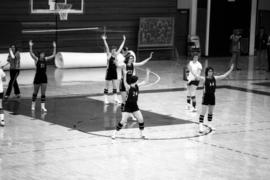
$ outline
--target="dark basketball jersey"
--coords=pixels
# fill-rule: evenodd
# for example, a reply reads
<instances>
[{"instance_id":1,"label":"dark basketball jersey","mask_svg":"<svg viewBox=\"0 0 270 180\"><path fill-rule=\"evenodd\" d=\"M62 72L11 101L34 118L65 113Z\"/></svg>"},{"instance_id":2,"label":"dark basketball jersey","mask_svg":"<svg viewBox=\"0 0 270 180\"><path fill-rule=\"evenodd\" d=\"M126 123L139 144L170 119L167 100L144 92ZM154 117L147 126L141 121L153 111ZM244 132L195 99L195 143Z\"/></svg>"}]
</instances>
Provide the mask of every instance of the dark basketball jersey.
<instances>
[{"instance_id":1,"label":"dark basketball jersey","mask_svg":"<svg viewBox=\"0 0 270 180\"><path fill-rule=\"evenodd\" d=\"M42 60L38 60L36 64L36 73L39 74L46 74L47 64L45 60L40 61Z\"/></svg>"},{"instance_id":2,"label":"dark basketball jersey","mask_svg":"<svg viewBox=\"0 0 270 180\"><path fill-rule=\"evenodd\" d=\"M48 83L47 82L47 74L46 76L47 62L45 60L41 60L39 59L36 63L36 73L34 79L34 84Z\"/></svg>"},{"instance_id":3,"label":"dark basketball jersey","mask_svg":"<svg viewBox=\"0 0 270 180\"><path fill-rule=\"evenodd\" d=\"M130 83L130 79L131 77L134 73L134 67L133 63L130 65L126 64L126 80L129 85ZM122 80L124 77L123 78L124 74L123 70L122 69Z\"/></svg>"},{"instance_id":4,"label":"dark basketball jersey","mask_svg":"<svg viewBox=\"0 0 270 180\"><path fill-rule=\"evenodd\" d=\"M116 69L115 58L116 57L111 56L108 63L107 68L108 70L112 70Z\"/></svg>"},{"instance_id":5,"label":"dark basketball jersey","mask_svg":"<svg viewBox=\"0 0 270 180\"><path fill-rule=\"evenodd\" d=\"M215 93L216 85L216 81L214 77L212 78L205 78L204 87L204 94L213 94Z\"/></svg>"},{"instance_id":6,"label":"dark basketball jersey","mask_svg":"<svg viewBox=\"0 0 270 180\"><path fill-rule=\"evenodd\" d=\"M130 88L127 94L127 98L126 103L128 105L136 105L138 100L139 90L138 86L136 84L135 87L131 87L130 85Z\"/></svg>"},{"instance_id":7,"label":"dark basketball jersey","mask_svg":"<svg viewBox=\"0 0 270 180\"><path fill-rule=\"evenodd\" d=\"M125 61L124 59L124 63L127 63L129 59L130 55L129 51L125 56L124 54Z\"/></svg>"}]
</instances>

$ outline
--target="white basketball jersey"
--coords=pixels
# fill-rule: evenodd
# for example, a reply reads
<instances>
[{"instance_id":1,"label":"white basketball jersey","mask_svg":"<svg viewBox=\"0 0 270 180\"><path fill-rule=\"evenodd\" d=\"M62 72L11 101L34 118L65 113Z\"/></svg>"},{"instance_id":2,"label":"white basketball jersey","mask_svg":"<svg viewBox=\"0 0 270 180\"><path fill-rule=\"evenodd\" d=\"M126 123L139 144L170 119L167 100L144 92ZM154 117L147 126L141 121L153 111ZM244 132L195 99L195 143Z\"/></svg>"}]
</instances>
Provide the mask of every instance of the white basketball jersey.
<instances>
[{"instance_id":1,"label":"white basketball jersey","mask_svg":"<svg viewBox=\"0 0 270 180\"><path fill-rule=\"evenodd\" d=\"M191 61L190 60L189 65L191 68L192 72L193 72L198 75L201 75L199 74L198 74L200 69L200 71L202 70L202 66L200 62L198 61L194 63L195 62ZM188 78L187 76L188 81L192 81L196 79L194 75L190 72L189 73Z\"/></svg>"},{"instance_id":2,"label":"white basketball jersey","mask_svg":"<svg viewBox=\"0 0 270 180\"><path fill-rule=\"evenodd\" d=\"M0 70L0 93L3 93L3 83L2 78L6 76L3 70L1 68Z\"/></svg>"}]
</instances>

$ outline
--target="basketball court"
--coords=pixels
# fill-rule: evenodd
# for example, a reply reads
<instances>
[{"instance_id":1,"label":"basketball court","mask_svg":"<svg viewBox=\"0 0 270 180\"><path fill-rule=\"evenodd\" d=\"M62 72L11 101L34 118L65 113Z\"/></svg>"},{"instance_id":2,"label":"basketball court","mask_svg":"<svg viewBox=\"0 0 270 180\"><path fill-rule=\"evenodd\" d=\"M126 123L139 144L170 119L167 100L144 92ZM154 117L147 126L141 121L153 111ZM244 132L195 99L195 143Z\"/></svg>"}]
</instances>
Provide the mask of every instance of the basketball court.
<instances>
[{"instance_id":1,"label":"basketball court","mask_svg":"<svg viewBox=\"0 0 270 180\"><path fill-rule=\"evenodd\" d=\"M139 139L137 124L133 121L129 121L116 140L110 138L113 129L121 117L119 105L114 104L104 105L102 89L104 83L100 78L85 80L81 79L59 80L55 75L57 68L49 68L49 81L47 95L47 113L41 113L38 108L33 114L31 110L31 103L32 81L25 82L21 85L23 97L20 99L12 98L4 102L6 121L6 126L0 129L1 145L1 179L121 179L252 179L256 178L263 179L269 176L269 133L270 129L268 109L270 104L269 93L269 74L259 71L246 70L233 72L232 79L219 81L217 91L217 103L214 118L215 131L211 131L210 127L205 127L205 134L198 134L198 113L193 113L185 110L185 99L184 82L181 77L181 62L167 61L152 61L143 68L148 67L160 77L159 82L141 89L139 104L145 119L146 126L145 130L146 140ZM222 73L226 59L221 59L221 63L215 63L217 59L209 59L208 63L215 67L216 71ZM88 71L99 71L94 74L104 74L105 68L71 70L90 75ZM22 71L21 77L33 76L34 70ZM252 68L245 64L247 57L243 57L241 61L247 69ZM201 103L202 89L198 93L198 104ZM152 74L150 78L150 82L155 82L157 77ZM141 78L144 74L143 69L136 71ZM62 70L67 76L69 70ZM165 72L164 68L171 70Z\"/></svg>"},{"instance_id":2,"label":"basketball court","mask_svg":"<svg viewBox=\"0 0 270 180\"><path fill-rule=\"evenodd\" d=\"M22 98L11 97L3 102L6 126L0 128L0 180L19 179L32 180L49 179L55 179L128 180L138 180L221 179L234 179L241 180L268 179L270 175L270 122L269 118L270 94L270 73L262 70L255 70L256 56L240 56L240 63L241 71L233 71L227 79L217 82L216 97L216 104L213 119L214 130L206 121L203 134L198 132L198 125L203 93L203 84L199 85L197 93L198 112L192 112L186 109L186 83L183 79L183 68L187 62L185 57L179 56L174 59L160 59L158 50L146 65L135 69L140 81L144 80L146 69L150 70L149 82L140 88L139 105L145 121L145 132L146 139L140 139L137 121L129 120L114 140L110 137L121 118L120 104L114 104L112 94L109 98L110 104L104 104L104 91L106 67L95 67L96 61L90 65L94 67L58 68L51 64L47 69L48 81L46 96L47 113L40 110L40 93L38 97L36 110L32 111L31 106L35 68L21 70L18 80L21 91ZM76 48L79 44L65 45L69 41L80 41L86 50L94 47L103 53L104 48L99 35L106 33L119 43L123 34L131 33L122 27L118 29L113 29L108 26L71 26L68 20L90 12L86 11L88 5L86 0L47 0L29 0L28 8L31 15L37 18L44 18L47 14L51 18L58 18L54 21L43 22L35 21L24 23L22 33L25 40L22 44L28 44L27 36L36 37L37 50L44 48L55 39L60 52L73 52L73 57L81 58L86 51L78 52ZM203 66L212 66L215 70L215 74L219 75L226 72L231 57L204 57L199 60ZM87 34L92 36L86 41L93 40L90 44L82 41ZM7 75L7 81L3 84L6 90L9 79L9 72L5 71ZM110 86L109 93L113 92ZM137 57L138 61L144 59ZM94 58L97 56L88 56Z\"/></svg>"}]
</instances>

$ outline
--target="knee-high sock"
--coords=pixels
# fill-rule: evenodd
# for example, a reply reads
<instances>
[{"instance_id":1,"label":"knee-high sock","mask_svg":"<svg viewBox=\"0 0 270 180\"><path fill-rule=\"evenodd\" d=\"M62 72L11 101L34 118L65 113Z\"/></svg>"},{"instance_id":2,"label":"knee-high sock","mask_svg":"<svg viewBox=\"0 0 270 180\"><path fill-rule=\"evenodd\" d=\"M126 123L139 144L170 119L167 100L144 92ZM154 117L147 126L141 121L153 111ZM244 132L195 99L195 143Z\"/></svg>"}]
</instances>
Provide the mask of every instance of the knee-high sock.
<instances>
[{"instance_id":1,"label":"knee-high sock","mask_svg":"<svg viewBox=\"0 0 270 180\"><path fill-rule=\"evenodd\" d=\"M119 122L117 126L116 127L117 132L118 131L124 126Z\"/></svg>"},{"instance_id":2,"label":"knee-high sock","mask_svg":"<svg viewBox=\"0 0 270 180\"><path fill-rule=\"evenodd\" d=\"M0 120L4 120L4 113L3 108L0 108Z\"/></svg>"},{"instance_id":3,"label":"knee-high sock","mask_svg":"<svg viewBox=\"0 0 270 180\"><path fill-rule=\"evenodd\" d=\"M204 121L204 115L200 115L199 120L200 123L203 123Z\"/></svg>"},{"instance_id":4,"label":"knee-high sock","mask_svg":"<svg viewBox=\"0 0 270 180\"><path fill-rule=\"evenodd\" d=\"M214 114L208 114L208 121L212 121L213 115Z\"/></svg>"},{"instance_id":5,"label":"knee-high sock","mask_svg":"<svg viewBox=\"0 0 270 180\"><path fill-rule=\"evenodd\" d=\"M139 123L139 128L140 130L144 130L144 121L143 123Z\"/></svg>"},{"instance_id":6,"label":"knee-high sock","mask_svg":"<svg viewBox=\"0 0 270 180\"><path fill-rule=\"evenodd\" d=\"M192 102L192 105L195 109L196 105L196 96L192 96L191 98Z\"/></svg>"},{"instance_id":7,"label":"knee-high sock","mask_svg":"<svg viewBox=\"0 0 270 180\"><path fill-rule=\"evenodd\" d=\"M41 95L41 102L44 103L45 103L46 99L46 96L45 95Z\"/></svg>"},{"instance_id":8,"label":"knee-high sock","mask_svg":"<svg viewBox=\"0 0 270 180\"><path fill-rule=\"evenodd\" d=\"M191 102L191 96L187 96L187 103L190 104Z\"/></svg>"},{"instance_id":9,"label":"knee-high sock","mask_svg":"<svg viewBox=\"0 0 270 180\"><path fill-rule=\"evenodd\" d=\"M32 102L35 102L37 98L37 94L34 94L33 92L32 97Z\"/></svg>"}]
</instances>

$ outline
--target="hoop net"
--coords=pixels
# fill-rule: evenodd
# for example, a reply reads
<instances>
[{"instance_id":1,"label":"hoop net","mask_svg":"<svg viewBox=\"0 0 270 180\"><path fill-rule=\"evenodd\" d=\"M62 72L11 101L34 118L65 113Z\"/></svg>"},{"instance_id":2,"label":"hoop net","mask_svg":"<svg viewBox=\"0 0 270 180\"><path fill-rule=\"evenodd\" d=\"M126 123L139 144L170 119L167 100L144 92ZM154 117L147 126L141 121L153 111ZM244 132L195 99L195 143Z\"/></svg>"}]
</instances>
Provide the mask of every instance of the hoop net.
<instances>
[{"instance_id":1,"label":"hoop net","mask_svg":"<svg viewBox=\"0 0 270 180\"><path fill-rule=\"evenodd\" d=\"M72 7L72 4L58 3L56 3L56 9L60 17L60 20L67 20L68 18L68 14L70 11Z\"/></svg>"}]
</instances>

